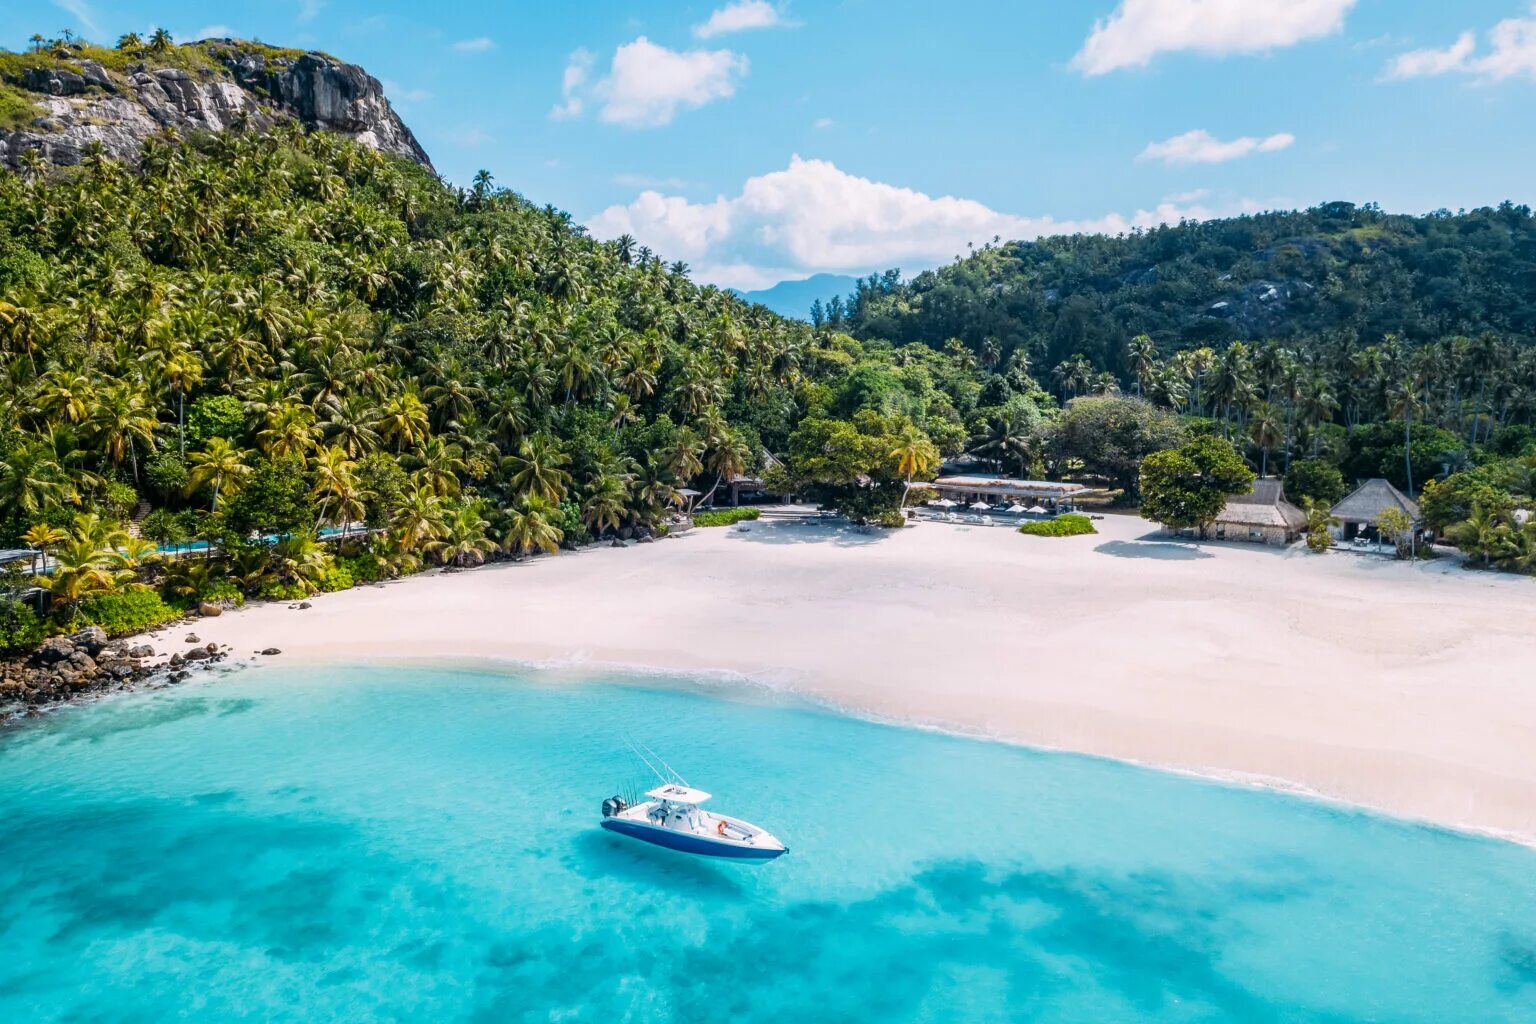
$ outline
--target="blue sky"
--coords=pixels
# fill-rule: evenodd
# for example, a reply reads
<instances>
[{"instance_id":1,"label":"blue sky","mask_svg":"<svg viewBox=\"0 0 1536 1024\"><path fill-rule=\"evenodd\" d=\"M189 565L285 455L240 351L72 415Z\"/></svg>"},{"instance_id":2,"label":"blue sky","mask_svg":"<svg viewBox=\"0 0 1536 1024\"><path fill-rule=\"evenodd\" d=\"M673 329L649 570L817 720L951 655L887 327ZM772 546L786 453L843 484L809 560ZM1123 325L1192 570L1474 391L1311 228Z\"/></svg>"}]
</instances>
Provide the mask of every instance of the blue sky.
<instances>
[{"instance_id":1,"label":"blue sky","mask_svg":"<svg viewBox=\"0 0 1536 1024\"><path fill-rule=\"evenodd\" d=\"M480 167L533 200L567 209L601 235L627 231L710 280L747 289L820 271L859 273L896 265L910 272L947 260L973 242L1062 230L1120 230L1129 225L1344 199L1410 212L1536 200L1536 3L1531 0L967 0L718 0L708 3L271 0L261 3L0 0L1 44L22 49L30 32L69 29L100 40L162 24L182 39L220 33L327 50L378 76L444 176L462 184Z\"/></svg>"}]
</instances>

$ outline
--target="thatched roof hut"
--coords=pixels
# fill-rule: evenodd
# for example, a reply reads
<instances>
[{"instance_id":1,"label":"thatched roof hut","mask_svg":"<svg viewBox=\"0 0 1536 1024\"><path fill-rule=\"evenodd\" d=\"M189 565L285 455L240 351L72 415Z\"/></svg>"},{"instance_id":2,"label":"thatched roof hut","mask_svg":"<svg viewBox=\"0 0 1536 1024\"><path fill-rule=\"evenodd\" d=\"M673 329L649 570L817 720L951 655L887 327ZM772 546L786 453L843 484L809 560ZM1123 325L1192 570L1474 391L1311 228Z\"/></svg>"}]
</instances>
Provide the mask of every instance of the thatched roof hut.
<instances>
[{"instance_id":1,"label":"thatched roof hut","mask_svg":"<svg viewBox=\"0 0 1536 1024\"><path fill-rule=\"evenodd\" d=\"M1306 531L1307 518L1303 511L1285 498L1282 482L1276 478L1257 479L1249 493L1229 497L1223 510L1212 525L1217 537L1230 540L1241 540L1266 543L1289 543Z\"/></svg>"},{"instance_id":2,"label":"thatched roof hut","mask_svg":"<svg viewBox=\"0 0 1536 1024\"><path fill-rule=\"evenodd\" d=\"M1393 509L1405 512L1416 525L1422 518L1418 504L1411 498L1405 495L1385 479L1376 478L1366 481L1331 509L1331 513L1346 526L1352 524L1374 526L1384 510Z\"/></svg>"}]
</instances>

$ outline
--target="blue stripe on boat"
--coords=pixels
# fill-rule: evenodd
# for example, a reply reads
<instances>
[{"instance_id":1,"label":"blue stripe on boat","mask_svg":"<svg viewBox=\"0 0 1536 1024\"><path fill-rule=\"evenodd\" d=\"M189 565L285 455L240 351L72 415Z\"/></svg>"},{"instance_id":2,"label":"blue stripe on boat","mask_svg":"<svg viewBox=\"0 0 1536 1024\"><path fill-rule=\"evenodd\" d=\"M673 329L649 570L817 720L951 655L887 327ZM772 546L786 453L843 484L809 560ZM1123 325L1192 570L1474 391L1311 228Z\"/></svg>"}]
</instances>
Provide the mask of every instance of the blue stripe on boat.
<instances>
[{"instance_id":1,"label":"blue stripe on boat","mask_svg":"<svg viewBox=\"0 0 1536 1024\"><path fill-rule=\"evenodd\" d=\"M721 843L691 834L653 826L620 818L605 818L600 823L603 828L655 845L687 853L731 859L770 860L782 855L787 849L758 848L732 843Z\"/></svg>"}]
</instances>

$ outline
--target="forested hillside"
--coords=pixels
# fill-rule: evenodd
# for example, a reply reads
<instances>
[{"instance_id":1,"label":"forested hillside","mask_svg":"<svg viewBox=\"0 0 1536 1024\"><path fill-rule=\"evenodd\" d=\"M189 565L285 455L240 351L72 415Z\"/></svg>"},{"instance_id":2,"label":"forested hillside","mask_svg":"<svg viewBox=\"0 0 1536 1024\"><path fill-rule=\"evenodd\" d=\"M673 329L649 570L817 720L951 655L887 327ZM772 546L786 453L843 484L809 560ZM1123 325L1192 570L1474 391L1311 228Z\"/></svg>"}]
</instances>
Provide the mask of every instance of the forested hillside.
<instances>
[{"instance_id":1,"label":"forested hillside","mask_svg":"<svg viewBox=\"0 0 1536 1024\"><path fill-rule=\"evenodd\" d=\"M684 489L704 492L794 446L797 430L822 438L821 463L784 486L860 489L869 515L896 507L902 476L929 469L937 457L928 431L957 440L980 387L963 362L920 346L900 372L905 400L865 403L859 374L894 366L892 353L779 317L690 278L627 238L600 244L554 208L538 208L480 175L471 190L450 189L419 165L289 121L271 129L149 139L136 168L90 153L79 167L0 172L0 354L6 379L0 413L0 547L25 543L46 553L53 621L111 621L124 628L213 596L293 596L444 562L472 564L494 554L549 550L613 532L647 537L685 503ZM156 566L155 547L195 541L213 544L227 557ZM381 532L339 547L325 538L362 522Z\"/></svg>"},{"instance_id":2,"label":"forested hillside","mask_svg":"<svg viewBox=\"0 0 1536 1024\"><path fill-rule=\"evenodd\" d=\"M1536 337L1536 221L1526 206L1416 216L1389 215L1372 206L1332 203L1305 211L1266 214L1162 227L1121 237L1072 236L988 245L955 263L899 284L895 274L872 276L839 312L837 319L859 337L938 343L957 337L983 359L1003 361L1019 348L1043 371L1081 354L1096 371L1109 369L1129 386L1128 349L1132 337L1148 335L1159 353L1235 342L1322 340L1365 346L1392 334L1411 345L1492 331L1512 342Z\"/></svg>"}]
</instances>

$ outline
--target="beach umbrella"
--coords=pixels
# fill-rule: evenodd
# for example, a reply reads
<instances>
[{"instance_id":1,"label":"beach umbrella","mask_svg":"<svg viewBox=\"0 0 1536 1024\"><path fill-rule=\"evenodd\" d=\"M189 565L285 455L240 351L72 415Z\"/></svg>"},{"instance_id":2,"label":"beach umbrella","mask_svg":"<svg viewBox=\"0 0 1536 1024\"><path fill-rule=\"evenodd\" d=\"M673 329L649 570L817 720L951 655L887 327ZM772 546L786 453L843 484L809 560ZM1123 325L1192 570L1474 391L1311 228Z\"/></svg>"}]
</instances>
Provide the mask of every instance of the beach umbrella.
<instances>
[{"instance_id":1,"label":"beach umbrella","mask_svg":"<svg viewBox=\"0 0 1536 1024\"><path fill-rule=\"evenodd\" d=\"M1047 509L1040 505L1036 505L1026 510L1032 514L1043 514L1047 513Z\"/></svg>"},{"instance_id":2,"label":"beach umbrella","mask_svg":"<svg viewBox=\"0 0 1536 1024\"><path fill-rule=\"evenodd\" d=\"M956 506L957 502L946 498L942 498L937 500L929 502L928 504L943 508L952 508Z\"/></svg>"},{"instance_id":3,"label":"beach umbrella","mask_svg":"<svg viewBox=\"0 0 1536 1024\"><path fill-rule=\"evenodd\" d=\"M1023 513L1027 511L1026 507L1016 503L1009 505L1006 511L1014 514Z\"/></svg>"},{"instance_id":4,"label":"beach umbrella","mask_svg":"<svg viewBox=\"0 0 1536 1024\"><path fill-rule=\"evenodd\" d=\"M970 506L971 510L984 511L988 511L991 507L988 503L981 501L977 501Z\"/></svg>"}]
</instances>

